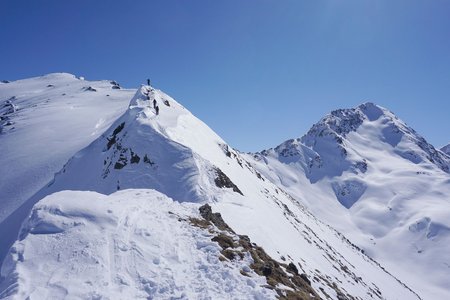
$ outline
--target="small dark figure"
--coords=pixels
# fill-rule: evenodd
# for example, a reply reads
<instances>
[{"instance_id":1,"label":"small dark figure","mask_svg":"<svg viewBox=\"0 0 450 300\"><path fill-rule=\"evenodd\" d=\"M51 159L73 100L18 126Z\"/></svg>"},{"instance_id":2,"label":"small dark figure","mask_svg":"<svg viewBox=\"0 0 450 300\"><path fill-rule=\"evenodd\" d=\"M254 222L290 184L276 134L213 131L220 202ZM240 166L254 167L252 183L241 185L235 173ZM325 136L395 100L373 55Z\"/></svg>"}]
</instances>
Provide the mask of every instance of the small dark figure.
<instances>
[{"instance_id":1,"label":"small dark figure","mask_svg":"<svg viewBox=\"0 0 450 300\"><path fill-rule=\"evenodd\" d=\"M150 86L150 79L147 79L147 85Z\"/></svg>"},{"instance_id":2,"label":"small dark figure","mask_svg":"<svg viewBox=\"0 0 450 300\"><path fill-rule=\"evenodd\" d=\"M157 106L155 107L156 115L159 115L159 107Z\"/></svg>"},{"instance_id":3,"label":"small dark figure","mask_svg":"<svg viewBox=\"0 0 450 300\"><path fill-rule=\"evenodd\" d=\"M155 98L153 101L153 106L156 110L156 105L157 103Z\"/></svg>"}]
</instances>

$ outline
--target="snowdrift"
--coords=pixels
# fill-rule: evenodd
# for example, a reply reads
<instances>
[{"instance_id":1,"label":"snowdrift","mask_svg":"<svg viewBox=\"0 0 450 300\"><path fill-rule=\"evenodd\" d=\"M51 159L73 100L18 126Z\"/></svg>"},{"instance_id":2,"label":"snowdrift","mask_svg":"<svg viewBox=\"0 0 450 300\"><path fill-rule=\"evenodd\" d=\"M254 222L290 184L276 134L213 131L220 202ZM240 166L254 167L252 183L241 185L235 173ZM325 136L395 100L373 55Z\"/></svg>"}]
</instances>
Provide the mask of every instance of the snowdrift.
<instances>
[{"instance_id":1,"label":"snowdrift","mask_svg":"<svg viewBox=\"0 0 450 300\"><path fill-rule=\"evenodd\" d=\"M153 190L129 190L117 192L108 196L92 192L60 192L47 197L37 204L23 226L20 239L15 243L0 273L6 278L0 286L0 298L31 299L170 299L220 299L224 297L236 299L272 299L276 296L272 290L262 287L267 284L265 278L257 275L249 267L251 259L247 257L239 261L220 261L221 246L211 240L212 234L207 230L192 226L186 219L199 216L198 206L190 203L180 204ZM245 276L240 273L246 271Z\"/></svg>"}]
</instances>

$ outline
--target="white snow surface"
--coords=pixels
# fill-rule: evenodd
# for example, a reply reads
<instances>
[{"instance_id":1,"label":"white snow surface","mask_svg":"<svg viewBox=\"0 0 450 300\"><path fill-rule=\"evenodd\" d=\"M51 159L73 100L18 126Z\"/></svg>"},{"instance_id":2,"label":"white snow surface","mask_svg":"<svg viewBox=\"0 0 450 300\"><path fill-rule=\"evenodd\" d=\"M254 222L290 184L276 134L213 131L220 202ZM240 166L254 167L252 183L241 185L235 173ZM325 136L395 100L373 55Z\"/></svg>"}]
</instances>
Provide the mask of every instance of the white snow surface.
<instances>
[{"instance_id":1,"label":"white snow surface","mask_svg":"<svg viewBox=\"0 0 450 300\"><path fill-rule=\"evenodd\" d=\"M65 73L55 73L39 77L15 81L0 85L0 115L2 119L0 123L0 160L0 223L4 220L41 188L51 180L56 172L60 170L70 157L101 135L125 110L135 90L113 89L110 81L86 81L78 79L73 75ZM90 87L94 88L96 92L87 90Z\"/></svg>"},{"instance_id":2,"label":"white snow surface","mask_svg":"<svg viewBox=\"0 0 450 300\"><path fill-rule=\"evenodd\" d=\"M54 73L43 76L15 81L0 85L0 207L0 263L6 254L8 246L16 239L18 228L36 200L28 200L51 180L54 176L75 153L100 136L123 112L129 104L129 99L135 94L135 90L117 89L117 83L110 81L85 81L66 73Z\"/></svg>"},{"instance_id":3,"label":"white snow surface","mask_svg":"<svg viewBox=\"0 0 450 300\"><path fill-rule=\"evenodd\" d=\"M221 247L210 239L212 235L208 230L192 226L187 219L191 217L198 217L198 205L187 203L181 204L154 190L125 190L107 196L93 192L66 191L54 194L43 199L34 207L30 216L24 224L20 240L15 243L1 271L6 278L0 289L0 298L11 299L233 299L274 299L275 292L261 286L267 284L265 279L250 270L249 265L252 261L250 256L239 262L233 261L219 262ZM242 276L240 270L246 270L249 276Z\"/></svg>"},{"instance_id":4,"label":"white snow surface","mask_svg":"<svg viewBox=\"0 0 450 300\"><path fill-rule=\"evenodd\" d=\"M25 217L33 204L37 203L19 239L11 250L2 272L8 279L2 281L1 294L28 295L33 292L32 287L40 286L39 279L29 274L18 254L22 249L16 246L24 243L39 248L33 238L39 235L35 233L26 234L28 226L41 204L47 201L68 203L75 211L89 209L90 202L68 201L64 190L76 190L87 199L89 194L101 198L120 201L117 207L126 211L128 205L117 195L127 195L124 189L140 189L139 193L145 193L144 188L155 196L159 192L182 204L172 204L184 209L209 201L215 211L220 212L227 223L239 234L248 235L252 241L263 247L274 259L293 263L311 279L312 286L322 298L338 299L338 293L351 295L360 299L419 299L414 292L416 285L408 287L398 280L415 278L414 284L423 277L397 272L397 278L389 274L342 235L309 212L305 204L323 220L355 238L359 245L366 246L372 237L360 228L348 212L358 207L360 200L354 201L353 197L345 197L336 202L336 191L341 189L355 191L362 197L383 178L373 177L369 184L353 175L364 169L364 165L353 165L353 151L347 157L337 156L343 148L335 147L329 138L320 144L331 152L315 162L316 150L305 141L293 141L299 148L288 148L307 160L287 155L280 160L276 151L269 151L263 155L243 155L230 147L206 125L168 95L143 85L131 100L128 108L105 132L89 145L75 154L48 185L26 201L25 206L17 210ZM400 253L390 256L387 242L379 252L369 253L374 256L384 253L387 257L383 265L392 257L392 261L409 250L410 244L393 246ZM442 161L440 167L421 158L420 167L439 172L441 181L445 182L447 174L440 169L446 167ZM46 260L40 262L40 254L29 258L27 263L42 266L42 272L48 272ZM59 277L63 290L69 290L72 278ZM13 233L18 231L22 219L18 218L8 229ZM433 222L445 223L446 211L442 210L442 220L433 215ZM96 248L91 256L104 257L103 248ZM151 104L154 98L160 108L160 115L156 114ZM327 180L344 175L349 176L346 182ZM116 226L105 227L105 235L113 234ZM305 173L310 164L318 171L313 174ZM439 239L447 237L445 226L439 232ZM91 268L92 261L85 261L79 268ZM53 235L61 233L46 232L51 247ZM103 224L102 217L94 217L93 223ZM329 163L334 167L325 171L321 166ZM47 285L40 293L50 293L51 288ZM376 192L384 190L381 184L372 194L375 199ZM72 224L75 216L69 216L65 223ZM30 282L21 286L20 278L26 278ZM79 239L69 236L82 245L84 237ZM425 295L435 295L436 290L433 285L430 293ZM98 276L104 277L105 268L100 270ZM120 260L128 256L119 251ZM432 258L421 256L432 263ZM362 211L358 218L365 219ZM225 182L226 188L219 188ZM52 212L47 218L53 219ZM402 167L412 165L404 163ZM431 228L431 222L425 228ZM375 222L373 218L366 219Z\"/></svg>"}]
</instances>

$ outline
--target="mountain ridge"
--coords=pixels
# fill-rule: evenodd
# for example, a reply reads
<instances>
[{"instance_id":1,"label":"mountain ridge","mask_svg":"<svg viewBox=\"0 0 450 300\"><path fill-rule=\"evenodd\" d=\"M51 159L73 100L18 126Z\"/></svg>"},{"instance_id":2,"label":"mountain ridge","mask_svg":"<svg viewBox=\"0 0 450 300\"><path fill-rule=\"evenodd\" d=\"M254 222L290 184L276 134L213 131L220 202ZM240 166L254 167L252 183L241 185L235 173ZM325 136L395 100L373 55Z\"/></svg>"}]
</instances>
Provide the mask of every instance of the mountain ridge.
<instances>
[{"instance_id":1,"label":"mountain ridge","mask_svg":"<svg viewBox=\"0 0 450 300\"><path fill-rule=\"evenodd\" d=\"M58 202L58 194L68 190L79 190L80 196L87 199L86 189L113 196L119 190L130 189L130 198L133 190L146 188L153 193L162 193L171 196L175 201L196 206L207 201L236 232L247 235L276 260L294 264L311 280L311 285L322 298L339 299L343 297L363 298L368 297L395 299L399 297L421 298L363 252L371 253L371 249L358 247L329 225L313 215L307 207L312 199L290 188L299 185L307 191L317 192L322 189L326 173L321 173L314 184L306 175L306 169L302 167L299 174L294 167L288 178L274 169L260 167L263 161L275 162L275 158L261 154L254 156L241 153L233 149L206 125L191 114L180 104L162 92L143 85L127 101L125 111L112 122L105 131L76 153L60 170L48 186L44 186L27 204L32 205L37 202L34 211L40 207L40 200L44 197L54 197L56 206ZM367 170L342 168L341 174L370 175L373 166L368 159ZM326 204L334 202L335 191L327 189L318 196L322 200L328 199L322 209L329 209ZM93 87L82 90L89 95L102 92L101 88L86 82L82 86ZM305 157L313 157L324 149L313 150L303 145L300 150L309 151ZM53 236L51 217L43 234ZM343 161L353 161L358 151L350 151ZM13 268L1 269L4 276L21 270ZM87 219L101 225L101 218L88 214ZM38 231L27 235L27 242L38 238ZM20 260L12 247L7 257ZM153 98L160 107L158 116L152 106ZM436 224L436 218L432 217L425 226ZM75 215L69 218L68 222L78 222ZM88 252L88 257L98 257L96 252ZM349 207L351 211L360 205L356 202ZM57 253L51 253L49 259L57 259ZM279 162L277 167L284 168L286 162ZM122 256L118 255L113 261L119 263ZM109 83L108 92L112 91L114 84ZM346 135L350 140L352 134L350 130ZM131 247L131 241L126 241L127 247ZM122 200L124 210L127 202ZM323 158L324 166L329 162ZM313 171L321 169L315 165ZM418 224L417 232L423 228ZM337 135L331 135L334 142ZM307 169L309 161L304 164Z\"/></svg>"}]
</instances>

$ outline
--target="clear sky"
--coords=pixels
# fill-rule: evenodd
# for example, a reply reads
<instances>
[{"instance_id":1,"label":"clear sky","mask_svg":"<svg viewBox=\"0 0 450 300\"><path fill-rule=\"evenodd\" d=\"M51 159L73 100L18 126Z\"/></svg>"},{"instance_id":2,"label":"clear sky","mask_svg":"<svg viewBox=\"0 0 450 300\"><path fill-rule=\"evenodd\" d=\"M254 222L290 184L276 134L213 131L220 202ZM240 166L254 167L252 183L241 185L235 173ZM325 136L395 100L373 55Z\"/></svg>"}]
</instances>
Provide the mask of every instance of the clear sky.
<instances>
[{"instance_id":1,"label":"clear sky","mask_svg":"<svg viewBox=\"0 0 450 300\"><path fill-rule=\"evenodd\" d=\"M114 79L126 87L136 87L150 77L154 86L171 95L205 122L231 145L243 151L256 151L275 146L287 139L301 136L319 119L333 109L353 107L363 102L371 101L390 109L438 148L450 142L450 0L334 0L330 1L312 0L272 1L260 0L220 1L177 0L147 1L89 0L0 0L0 79L14 80L55 72L69 72L89 79Z\"/></svg>"}]
</instances>

